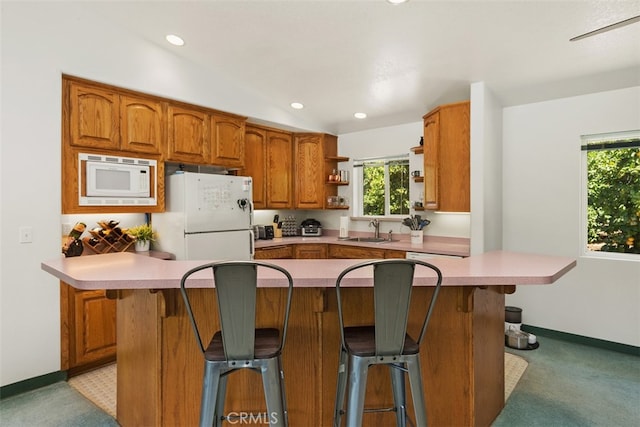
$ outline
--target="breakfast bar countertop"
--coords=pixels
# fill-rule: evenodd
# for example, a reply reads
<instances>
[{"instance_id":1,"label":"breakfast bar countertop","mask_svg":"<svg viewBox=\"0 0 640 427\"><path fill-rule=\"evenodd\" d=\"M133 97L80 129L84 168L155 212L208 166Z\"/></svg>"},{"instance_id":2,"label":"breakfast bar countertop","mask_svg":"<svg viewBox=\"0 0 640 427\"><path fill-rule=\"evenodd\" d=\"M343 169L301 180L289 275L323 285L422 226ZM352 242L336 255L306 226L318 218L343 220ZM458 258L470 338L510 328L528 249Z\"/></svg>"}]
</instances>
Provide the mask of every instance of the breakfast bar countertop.
<instances>
[{"instance_id":1,"label":"breakfast bar countertop","mask_svg":"<svg viewBox=\"0 0 640 427\"><path fill-rule=\"evenodd\" d=\"M53 259L42 263L42 269L77 289L86 290L100 289L113 290L117 306L117 422L124 427L143 425L156 426L197 425L200 399L183 399L199 395L203 373L202 357L193 338L185 306L180 303L179 281L185 272L208 261L163 260L133 253L112 253L103 255ZM435 258L430 261L443 271L443 283L428 333L429 349L420 356L430 425L452 425L489 426L504 406L504 329L505 295L514 291L517 285L551 284L573 268L577 261L566 257L497 251L461 258ZM366 260L360 259L275 259L266 261L284 267L293 276L295 301L291 308L287 346L283 356L290 425L331 426L338 367L337 351L340 339L335 280L344 268ZM227 403L232 408L248 408L265 411L259 378L252 376L234 376L229 379ZM281 309L287 286L281 278L260 269L258 277L261 299L266 308L255 322L260 327L270 326L274 309ZM201 334L209 336L219 329L217 318L204 302L213 295L211 272L200 271L187 284L199 315L207 320ZM361 307L373 305L371 280L357 274L346 278L342 285L352 287L342 295L354 303L355 309L346 315L371 323L371 311L362 312ZM415 298L427 300L432 294L436 275L430 270L416 269ZM388 390L388 377L375 371L368 376L368 382L374 390ZM390 425L396 420L393 413L369 414L368 425ZM381 391L372 396L370 404L375 407L388 407L393 393ZM419 328L419 317L409 314L409 328Z\"/></svg>"},{"instance_id":2,"label":"breakfast bar countertop","mask_svg":"<svg viewBox=\"0 0 640 427\"><path fill-rule=\"evenodd\" d=\"M182 275L190 269L210 261L186 261L164 260L125 252L83 257L66 258L62 257L42 262L41 266L43 270L76 288L84 290L105 289L162 289L179 288ZM443 286L485 286L508 285L551 284L577 265L575 259L566 257L499 251L494 251L459 259L437 258L429 261L440 268L443 274ZM335 286L335 280L343 269L365 260L353 259L277 259L267 261L285 268L292 274L295 287L307 287L326 288ZM274 274L259 274L259 287L285 287L285 282ZM211 275L203 272L189 280L188 287L199 288L211 287ZM420 273L417 269L415 285L420 286L432 286L435 282L435 275L431 272ZM356 275L345 279L344 286L370 286L370 281Z\"/></svg>"}]
</instances>

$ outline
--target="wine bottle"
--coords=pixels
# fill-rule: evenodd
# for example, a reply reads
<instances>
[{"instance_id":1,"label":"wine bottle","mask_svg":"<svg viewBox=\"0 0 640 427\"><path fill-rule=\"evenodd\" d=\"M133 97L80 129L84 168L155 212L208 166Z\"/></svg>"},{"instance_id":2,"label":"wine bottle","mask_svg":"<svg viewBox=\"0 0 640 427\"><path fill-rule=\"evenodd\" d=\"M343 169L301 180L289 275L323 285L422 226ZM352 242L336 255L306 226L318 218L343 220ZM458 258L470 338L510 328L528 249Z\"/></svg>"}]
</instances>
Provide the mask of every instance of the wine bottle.
<instances>
[{"instance_id":1,"label":"wine bottle","mask_svg":"<svg viewBox=\"0 0 640 427\"><path fill-rule=\"evenodd\" d=\"M85 230L86 228L86 224L81 222L77 222L74 226L72 230L70 231L69 236L75 240L79 239Z\"/></svg>"}]
</instances>

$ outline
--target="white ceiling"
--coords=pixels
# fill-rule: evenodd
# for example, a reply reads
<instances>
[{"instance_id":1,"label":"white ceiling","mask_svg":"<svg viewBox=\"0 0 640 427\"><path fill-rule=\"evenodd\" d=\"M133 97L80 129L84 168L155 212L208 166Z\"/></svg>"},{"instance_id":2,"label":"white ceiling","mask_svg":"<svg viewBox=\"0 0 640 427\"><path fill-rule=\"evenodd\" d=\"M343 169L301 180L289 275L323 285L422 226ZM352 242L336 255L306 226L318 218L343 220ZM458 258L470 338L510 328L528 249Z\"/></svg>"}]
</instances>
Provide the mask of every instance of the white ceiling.
<instances>
[{"instance_id":1,"label":"white ceiling","mask_svg":"<svg viewBox=\"0 0 640 427\"><path fill-rule=\"evenodd\" d=\"M484 81L506 106L640 85L640 22L576 42L568 41L572 37L640 14L640 0L612 1L489 1L483 0L461 1L411 0L404 5L394 6L383 0L335 1L323 0L255 1L209 1L148 1L88 2L83 4L104 18L191 61L241 83L243 87L286 108L293 101L303 102L306 108L294 113L311 122L320 123L328 130L337 134L422 120L422 115L439 104L468 99L470 83ZM170 32L185 38L186 45L180 48L166 44L163 38ZM355 111L367 112L368 119L358 120L353 117Z\"/></svg>"}]
</instances>

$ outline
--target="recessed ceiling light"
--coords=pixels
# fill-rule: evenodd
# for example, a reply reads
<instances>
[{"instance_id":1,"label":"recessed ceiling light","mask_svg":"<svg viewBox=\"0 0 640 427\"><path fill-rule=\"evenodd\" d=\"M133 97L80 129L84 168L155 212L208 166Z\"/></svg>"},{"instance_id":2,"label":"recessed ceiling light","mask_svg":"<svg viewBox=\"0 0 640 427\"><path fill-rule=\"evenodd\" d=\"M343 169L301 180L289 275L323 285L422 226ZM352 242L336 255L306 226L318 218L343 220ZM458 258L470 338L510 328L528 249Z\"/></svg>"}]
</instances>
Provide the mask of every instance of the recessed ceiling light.
<instances>
[{"instance_id":1,"label":"recessed ceiling light","mask_svg":"<svg viewBox=\"0 0 640 427\"><path fill-rule=\"evenodd\" d=\"M354 117L358 119L363 119L367 117L367 113L357 112L355 114L354 112Z\"/></svg>"},{"instance_id":2,"label":"recessed ceiling light","mask_svg":"<svg viewBox=\"0 0 640 427\"><path fill-rule=\"evenodd\" d=\"M297 102L293 102L289 105L293 108L296 109L303 109L304 107L305 106L301 103Z\"/></svg>"},{"instance_id":3,"label":"recessed ceiling light","mask_svg":"<svg viewBox=\"0 0 640 427\"><path fill-rule=\"evenodd\" d=\"M176 35L172 34L170 34L166 36L166 40L170 43L176 46L182 46L185 44L184 40L180 37Z\"/></svg>"},{"instance_id":4,"label":"recessed ceiling light","mask_svg":"<svg viewBox=\"0 0 640 427\"><path fill-rule=\"evenodd\" d=\"M389 3L393 5L398 5L404 3L405 3L409 0L385 0Z\"/></svg>"}]
</instances>

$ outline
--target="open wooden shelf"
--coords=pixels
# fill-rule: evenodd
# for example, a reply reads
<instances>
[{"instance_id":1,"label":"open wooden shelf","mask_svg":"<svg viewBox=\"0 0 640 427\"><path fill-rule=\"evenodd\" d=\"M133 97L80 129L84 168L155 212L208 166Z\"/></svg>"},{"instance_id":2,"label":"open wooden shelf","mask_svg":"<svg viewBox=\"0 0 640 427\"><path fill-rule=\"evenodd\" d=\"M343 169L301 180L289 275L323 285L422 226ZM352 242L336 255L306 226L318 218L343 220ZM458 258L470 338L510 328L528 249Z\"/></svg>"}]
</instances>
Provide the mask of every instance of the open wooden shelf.
<instances>
[{"instance_id":1,"label":"open wooden shelf","mask_svg":"<svg viewBox=\"0 0 640 427\"><path fill-rule=\"evenodd\" d=\"M349 161L349 157L337 156L329 156L325 158L326 161L330 161L343 162Z\"/></svg>"},{"instance_id":2,"label":"open wooden shelf","mask_svg":"<svg viewBox=\"0 0 640 427\"><path fill-rule=\"evenodd\" d=\"M410 148L410 150L416 154L423 154L423 146L418 146Z\"/></svg>"}]
</instances>

